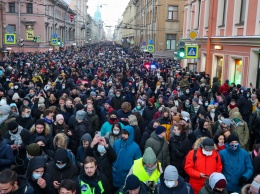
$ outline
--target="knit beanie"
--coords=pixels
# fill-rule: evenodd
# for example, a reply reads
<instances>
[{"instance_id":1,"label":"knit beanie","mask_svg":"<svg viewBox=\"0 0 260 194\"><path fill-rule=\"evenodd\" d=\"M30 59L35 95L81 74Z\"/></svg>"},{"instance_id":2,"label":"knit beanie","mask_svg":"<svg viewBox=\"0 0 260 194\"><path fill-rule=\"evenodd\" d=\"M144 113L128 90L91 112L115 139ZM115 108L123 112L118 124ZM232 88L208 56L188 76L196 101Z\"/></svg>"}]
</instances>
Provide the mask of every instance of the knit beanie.
<instances>
[{"instance_id":1,"label":"knit beanie","mask_svg":"<svg viewBox=\"0 0 260 194\"><path fill-rule=\"evenodd\" d=\"M56 114L56 122L57 122L62 119L64 120L64 118L62 114L58 114L57 116Z\"/></svg>"},{"instance_id":2,"label":"knit beanie","mask_svg":"<svg viewBox=\"0 0 260 194\"><path fill-rule=\"evenodd\" d=\"M114 115L118 116L117 115L117 111L116 110L112 110L109 114L109 116Z\"/></svg>"},{"instance_id":3,"label":"knit beanie","mask_svg":"<svg viewBox=\"0 0 260 194\"><path fill-rule=\"evenodd\" d=\"M78 111L84 109L84 105L82 104L78 104L74 107L76 107L76 111Z\"/></svg>"},{"instance_id":4,"label":"knit beanie","mask_svg":"<svg viewBox=\"0 0 260 194\"><path fill-rule=\"evenodd\" d=\"M84 120L85 116L86 116L86 112L82 110L80 110L76 112L76 119L79 120Z\"/></svg>"},{"instance_id":5,"label":"knit beanie","mask_svg":"<svg viewBox=\"0 0 260 194\"><path fill-rule=\"evenodd\" d=\"M97 95L96 92L92 91L91 93L90 91L90 97L96 96Z\"/></svg>"},{"instance_id":6,"label":"knit beanie","mask_svg":"<svg viewBox=\"0 0 260 194\"><path fill-rule=\"evenodd\" d=\"M54 157L54 159L55 163L60 164L64 164L68 162L69 160L67 150L62 148L60 148L55 152Z\"/></svg>"},{"instance_id":7,"label":"knit beanie","mask_svg":"<svg viewBox=\"0 0 260 194\"><path fill-rule=\"evenodd\" d=\"M9 115L11 111L11 109L9 105L4 105L0 106L0 113L5 115Z\"/></svg>"},{"instance_id":8,"label":"knit beanie","mask_svg":"<svg viewBox=\"0 0 260 194\"><path fill-rule=\"evenodd\" d=\"M155 163L157 159L155 154L152 148L150 147L146 148L146 149L143 156L143 162L146 164L155 164Z\"/></svg>"},{"instance_id":9,"label":"knit beanie","mask_svg":"<svg viewBox=\"0 0 260 194\"><path fill-rule=\"evenodd\" d=\"M168 165L165 170L164 173L164 179L167 180L173 181L178 180L178 171L175 166L169 165Z\"/></svg>"},{"instance_id":10,"label":"knit beanie","mask_svg":"<svg viewBox=\"0 0 260 194\"><path fill-rule=\"evenodd\" d=\"M221 120L222 122L223 123L227 125L229 128L231 124L231 120L227 118L225 118Z\"/></svg>"},{"instance_id":11,"label":"knit beanie","mask_svg":"<svg viewBox=\"0 0 260 194\"><path fill-rule=\"evenodd\" d=\"M199 102L199 99L196 97L195 97L191 100L197 103L196 104L200 103Z\"/></svg>"},{"instance_id":12,"label":"knit beanie","mask_svg":"<svg viewBox=\"0 0 260 194\"><path fill-rule=\"evenodd\" d=\"M210 176L208 180L209 184L209 185L212 190L216 188L226 188L226 180L225 176L221 173L215 172L213 172Z\"/></svg>"},{"instance_id":13,"label":"knit beanie","mask_svg":"<svg viewBox=\"0 0 260 194\"><path fill-rule=\"evenodd\" d=\"M226 188L226 180L225 179L221 179L215 184L215 188Z\"/></svg>"},{"instance_id":14,"label":"knit beanie","mask_svg":"<svg viewBox=\"0 0 260 194\"><path fill-rule=\"evenodd\" d=\"M227 139L227 142L230 143L233 141L235 141L239 142L239 139L237 135L235 134L230 134Z\"/></svg>"},{"instance_id":15,"label":"knit beanie","mask_svg":"<svg viewBox=\"0 0 260 194\"><path fill-rule=\"evenodd\" d=\"M140 185L140 180L134 175L132 174L127 177L125 186L127 190L134 190L140 187L141 183Z\"/></svg>"},{"instance_id":16,"label":"knit beanie","mask_svg":"<svg viewBox=\"0 0 260 194\"><path fill-rule=\"evenodd\" d=\"M260 188L260 175L258 175L253 179L255 180L251 183L250 190L253 194L259 194Z\"/></svg>"},{"instance_id":17,"label":"knit beanie","mask_svg":"<svg viewBox=\"0 0 260 194\"><path fill-rule=\"evenodd\" d=\"M14 93L14 96L13 94L12 100L16 100L20 99L20 97L18 93Z\"/></svg>"},{"instance_id":18,"label":"knit beanie","mask_svg":"<svg viewBox=\"0 0 260 194\"><path fill-rule=\"evenodd\" d=\"M18 123L16 121L12 121L8 123L8 130L12 130L11 131L17 128L18 127Z\"/></svg>"},{"instance_id":19,"label":"knit beanie","mask_svg":"<svg viewBox=\"0 0 260 194\"><path fill-rule=\"evenodd\" d=\"M45 122L44 119L38 119L35 123L35 127L37 125L41 125L45 126Z\"/></svg>"},{"instance_id":20,"label":"knit beanie","mask_svg":"<svg viewBox=\"0 0 260 194\"><path fill-rule=\"evenodd\" d=\"M47 139L43 136L40 136L36 137L34 142L36 143L40 141L42 141L45 145L46 146L48 142L47 143Z\"/></svg>"},{"instance_id":21,"label":"knit beanie","mask_svg":"<svg viewBox=\"0 0 260 194\"><path fill-rule=\"evenodd\" d=\"M155 131L157 135L159 135L167 130L166 129L166 128L162 126L159 125L159 127L158 125Z\"/></svg>"},{"instance_id":22,"label":"knit beanie","mask_svg":"<svg viewBox=\"0 0 260 194\"><path fill-rule=\"evenodd\" d=\"M27 153L31 156L40 156L41 155L40 146L36 143L32 143L30 144L26 147L26 149Z\"/></svg>"}]
</instances>

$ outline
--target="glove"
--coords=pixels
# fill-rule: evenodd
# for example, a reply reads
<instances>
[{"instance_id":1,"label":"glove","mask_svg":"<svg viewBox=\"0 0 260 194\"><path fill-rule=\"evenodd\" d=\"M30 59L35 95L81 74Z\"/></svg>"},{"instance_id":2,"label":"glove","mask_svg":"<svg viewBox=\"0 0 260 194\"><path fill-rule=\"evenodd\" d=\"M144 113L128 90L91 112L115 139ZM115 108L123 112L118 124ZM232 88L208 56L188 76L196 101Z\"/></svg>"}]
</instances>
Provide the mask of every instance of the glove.
<instances>
[{"instance_id":1,"label":"glove","mask_svg":"<svg viewBox=\"0 0 260 194\"><path fill-rule=\"evenodd\" d=\"M239 178L239 183L238 184L239 186L243 186L245 183L246 185L247 179L243 176Z\"/></svg>"}]
</instances>

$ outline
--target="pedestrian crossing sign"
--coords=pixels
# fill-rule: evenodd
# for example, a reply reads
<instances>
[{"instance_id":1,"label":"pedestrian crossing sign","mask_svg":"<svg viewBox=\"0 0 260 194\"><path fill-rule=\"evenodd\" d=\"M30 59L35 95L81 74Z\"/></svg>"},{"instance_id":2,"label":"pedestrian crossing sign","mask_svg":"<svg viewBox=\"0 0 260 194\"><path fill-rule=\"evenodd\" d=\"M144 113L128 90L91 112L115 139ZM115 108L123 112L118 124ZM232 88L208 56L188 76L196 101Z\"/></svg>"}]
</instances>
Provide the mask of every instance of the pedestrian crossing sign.
<instances>
[{"instance_id":1,"label":"pedestrian crossing sign","mask_svg":"<svg viewBox=\"0 0 260 194\"><path fill-rule=\"evenodd\" d=\"M58 39L56 38L52 38L51 41L51 45L58 45Z\"/></svg>"},{"instance_id":2,"label":"pedestrian crossing sign","mask_svg":"<svg viewBox=\"0 0 260 194\"><path fill-rule=\"evenodd\" d=\"M150 52L154 52L154 45L148 44L147 47L147 51Z\"/></svg>"},{"instance_id":3,"label":"pedestrian crossing sign","mask_svg":"<svg viewBox=\"0 0 260 194\"><path fill-rule=\"evenodd\" d=\"M199 49L198 45L186 45L186 58L188 58L193 59L198 58L198 53Z\"/></svg>"},{"instance_id":4,"label":"pedestrian crossing sign","mask_svg":"<svg viewBox=\"0 0 260 194\"><path fill-rule=\"evenodd\" d=\"M5 44L8 44L6 45L11 44L16 44L16 34L5 34Z\"/></svg>"}]
</instances>

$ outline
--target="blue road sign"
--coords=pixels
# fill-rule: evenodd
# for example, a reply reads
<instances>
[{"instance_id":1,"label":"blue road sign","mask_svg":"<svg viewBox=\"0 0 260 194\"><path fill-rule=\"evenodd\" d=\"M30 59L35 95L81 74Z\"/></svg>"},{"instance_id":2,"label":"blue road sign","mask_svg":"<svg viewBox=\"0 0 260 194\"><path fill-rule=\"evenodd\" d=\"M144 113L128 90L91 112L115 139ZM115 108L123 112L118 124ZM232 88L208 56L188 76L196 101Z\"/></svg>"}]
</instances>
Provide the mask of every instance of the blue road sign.
<instances>
[{"instance_id":1,"label":"blue road sign","mask_svg":"<svg viewBox=\"0 0 260 194\"><path fill-rule=\"evenodd\" d=\"M147 51L150 52L154 52L154 45L147 45Z\"/></svg>"},{"instance_id":2,"label":"blue road sign","mask_svg":"<svg viewBox=\"0 0 260 194\"><path fill-rule=\"evenodd\" d=\"M57 34L55 32L53 35L52 33L52 38L57 38Z\"/></svg>"},{"instance_id":3,"label":"blue road sign","mask_svg":"<svg viewBox=\"0 0 260 194\"><path fill-rule=\"evenodd\" d=\"M5 42L4 40L5 44L16 44L16 34L5 34Z\"/></svg>"},{"instance_id":4,"label":"blue road sign","mask_svg":"<svg viewBox=\"0 0 260 194\"><path fill-rule=\"evenodd\" d=\"M154 43L154 42L151 38L148 42L148 44L149 44L153 45Z\"/></svg>"},{"instance_id":5,"label":"blue road sign","mask_svg":"<svg viewBox=\"0 0 260 194\"><path fill-rule=\"evenodd\" d=\"M190 45L192 46L186 46L186 58L198 58L198 54L199 48L196 44L196 46Z\"/></svg>"},{"instance_id":6,"label":"blue road sign","mask_svg":"<svg viewBox=\"0 0 260 194\"><path fill-rule=\"evenodd\" d=\"M142 43L142 46L146 46L146 42L144 40Z\"/></svg>"}]
</instances>

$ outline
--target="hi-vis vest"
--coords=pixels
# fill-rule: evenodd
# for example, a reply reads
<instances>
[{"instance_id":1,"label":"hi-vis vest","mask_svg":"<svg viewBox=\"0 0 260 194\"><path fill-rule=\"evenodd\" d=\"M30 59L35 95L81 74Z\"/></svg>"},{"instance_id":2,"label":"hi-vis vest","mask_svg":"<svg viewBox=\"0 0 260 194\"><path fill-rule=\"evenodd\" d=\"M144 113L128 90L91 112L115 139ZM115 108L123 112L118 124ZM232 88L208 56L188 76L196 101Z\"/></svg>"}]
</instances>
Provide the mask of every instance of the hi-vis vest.
<instances>
[{"instance_id":1,"label":"hi-vis vest","mask_svg":"<svg viewBox=\"0 0 260 194\"><path fill-rule=\"evenodd\" d=\"M95 194L95 188L92 189L89 185L82 181L80 181L81 194ZM98 184L100 188L102 194L103 192L104 194L104 189L101 181L98 181Z\"/></svg>"},{"instance_id":2,"label":"hi-vis vest","mask_svg":"<svg viewBox=\"0 0 260 194\"><path fill-rule=\"evenodd\" d=\"M157 167L151 175L150 177L147 172L146 172L144 167L143 164L143 158L141 158L137 160L134 160L133 170L133 174L139 178L139 180L145 183L149 181L156 183L159 181L160 176L160 172L161 171L157 170L161 168L161 164L162 163L158 162L159 166L159 168Z\"/></svg>"}]
</instances>

